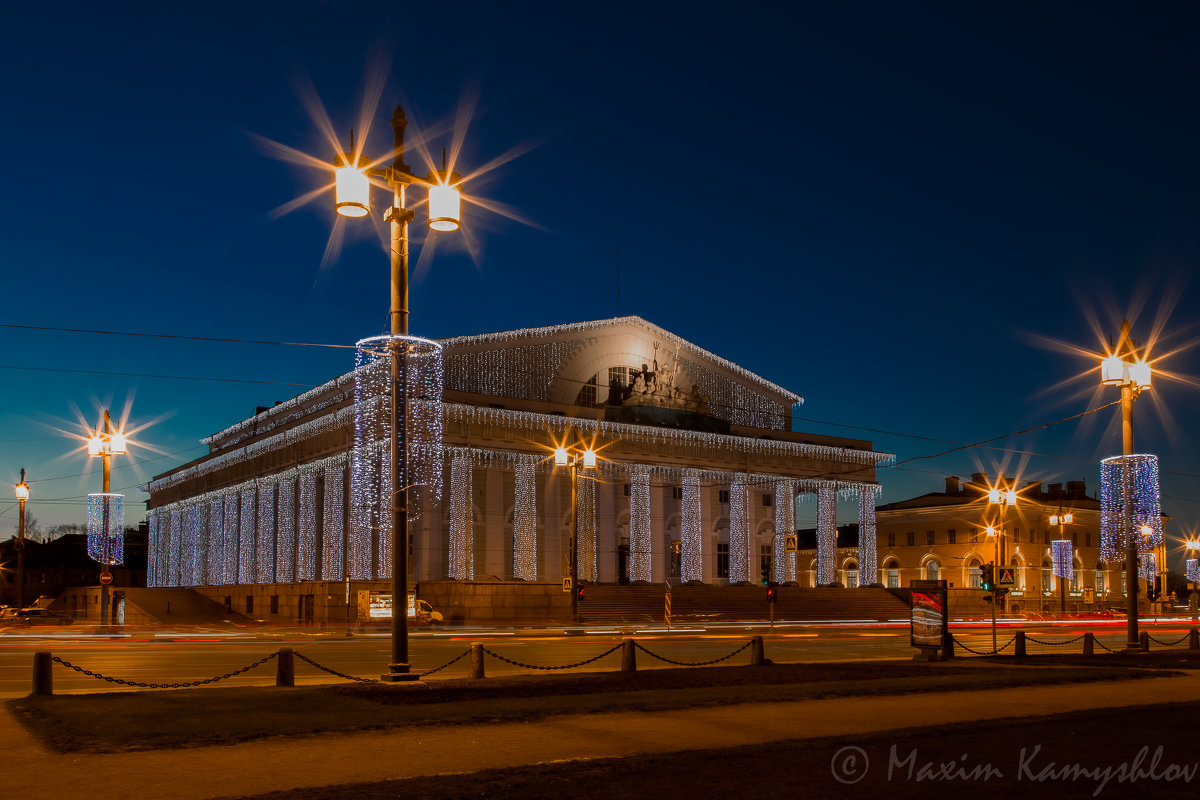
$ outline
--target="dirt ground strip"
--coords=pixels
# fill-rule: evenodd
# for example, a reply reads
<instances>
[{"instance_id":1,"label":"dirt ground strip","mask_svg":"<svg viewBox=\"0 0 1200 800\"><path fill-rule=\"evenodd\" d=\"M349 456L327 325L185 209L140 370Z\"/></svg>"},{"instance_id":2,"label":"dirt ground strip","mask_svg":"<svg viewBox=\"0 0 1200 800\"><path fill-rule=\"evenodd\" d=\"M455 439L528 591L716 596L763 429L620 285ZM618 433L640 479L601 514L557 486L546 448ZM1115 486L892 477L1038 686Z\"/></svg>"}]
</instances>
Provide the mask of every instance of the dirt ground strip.
<instances>
[{"instance_id":1,"label":"dirt ground strip","mask_svg":"<svg viewBox=\"0 0 1200 800\"><path fill-rule=\"evenodd\" d=\"M1047 717L993 721L889 732L855 739L796 740L725 749L684 751L665 755L546 764L520 768L263 794L241 800L445 800L449 798L489 798L495 800L610 800L615 797L687 798L706 797L790 798L845 798L853 795L898 798L968 797L972 800L1008 800L1022 796L1194 798L1200 789L1200 750L1192 736L1200 702L1079 712Z\"/></svg>"}]
</instances>

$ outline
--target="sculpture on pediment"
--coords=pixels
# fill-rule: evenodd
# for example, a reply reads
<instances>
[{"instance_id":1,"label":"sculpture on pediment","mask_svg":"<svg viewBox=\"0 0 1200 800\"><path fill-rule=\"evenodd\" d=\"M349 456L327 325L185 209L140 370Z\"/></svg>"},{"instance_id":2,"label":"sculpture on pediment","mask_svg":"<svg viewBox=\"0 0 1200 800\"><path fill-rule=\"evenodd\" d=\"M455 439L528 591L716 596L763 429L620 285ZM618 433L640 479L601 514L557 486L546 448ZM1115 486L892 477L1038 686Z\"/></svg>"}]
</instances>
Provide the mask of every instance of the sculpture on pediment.
<instances>
[{"instance_id":1,"label":"sculpture on pediment","mask_svg":"<svg viewBox=\"0 0 1200 800\"><path fill-rule=\"evenodd\" d=\"M676 384L682 370L677 352L671 355L669 363L665 358L661 365L658 359L660 344L656 342L654 346L655 351L651 366L643 362L641 370L632 370L628 387L621 387L614 380L614 386L610 387L609 403L613 405L634 406L652 406L684 410L707 415L710 411L709 398L701 394L695 382L687 392Z\"/></svg>"}]
</instances>

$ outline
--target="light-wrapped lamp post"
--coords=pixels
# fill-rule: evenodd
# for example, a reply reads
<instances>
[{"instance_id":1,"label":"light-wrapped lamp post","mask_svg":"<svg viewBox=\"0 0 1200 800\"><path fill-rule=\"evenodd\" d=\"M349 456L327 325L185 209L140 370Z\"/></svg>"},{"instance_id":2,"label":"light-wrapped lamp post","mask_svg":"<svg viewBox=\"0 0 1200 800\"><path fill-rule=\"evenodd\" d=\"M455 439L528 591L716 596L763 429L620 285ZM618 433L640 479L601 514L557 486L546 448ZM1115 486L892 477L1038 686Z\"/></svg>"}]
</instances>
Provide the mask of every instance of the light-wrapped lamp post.
<instances>
[{"instance_id":1,"label":"light-wrapped lamp post","mask_svg":"<svg viewBox=\"0 0 1200 800\"><path fill-rule=\"evenodd\" d=\"M109 411L105 409L100 427L88 438L88 456L102 458L102 493L88 495L88 555L102 565L100 593L100 625L109 625L109 585L113 577L108 567L123 562L123 495L111 493L111 459L113 455L127 453L127 439L120 430L113 431Z\"/></svg>"},{"instance_id":2,"label":"light-wrapped lamp post","mask_svg":"<svg viewBox=\"0 0 1200 800\"><path fill-rule=\"evenodd\" d=\"M25 507L30 495L29 488L25 481L25 471L22 467L19 481L15 487L15 495L19 504L19 519L17 547L17 602L16 606L18 610L23 608L24 559L25 539Z\"/></svg>"}]
</instances>

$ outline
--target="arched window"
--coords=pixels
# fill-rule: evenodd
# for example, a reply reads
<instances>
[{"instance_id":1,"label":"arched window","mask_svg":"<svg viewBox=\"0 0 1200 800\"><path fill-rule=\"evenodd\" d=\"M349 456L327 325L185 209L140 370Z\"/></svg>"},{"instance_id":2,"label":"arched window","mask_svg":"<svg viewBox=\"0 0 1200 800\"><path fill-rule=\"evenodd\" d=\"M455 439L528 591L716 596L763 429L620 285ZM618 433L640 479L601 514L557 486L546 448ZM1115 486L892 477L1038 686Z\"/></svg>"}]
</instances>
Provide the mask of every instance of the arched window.
<instances>
[{"instance_id":1,"label":"arched window","mask_svg":"<svg viewBox=\"0 0 1200 800\"><path fill-rule=\"evenodd\" d=\"M1054 588L1054 577L1051 562L1043 559L1041 571L1041 588L1042 592L1048 594L1053 592Z\"/></svg>"},{"instance_id":2,"label":"arched window","mask_svg":"<svg viewBox=\"0 0 1200 800\"><path fill-rule=\"evenodd\" d=\"M1022 568L1022 564L1019 558L1015 556L1011 560L1010 565L1014 571L1014 576L1016 580L1016 584L1013 588L1020 590L1025 590L1025 580L1024 571Z\"/></svg>"},{"instance_id":3,"label":"arched window","mask_svg":"<svg viewBox=\"0 0 1200 800\"><path fill-rule=\"evenodd\" d=\"M597 372L586 384L584 384L581 388L576 400L576 405L587 407L598 407L600 404L598 398L598 380L599 376Z\"/></svg>"},{"instance_id":4,"label":"arched window","mask_svg":"<svg viewBox=\"0 0 1200 800\"><path fill-rule=\"evenodd\" d=\"M886 560L884 567L886 578L886 584L887 588L900 588L900 564L895 558Z\"/></svg>"},{"instance_id":5,"label":"arched window","mask_svg":"<svg viewBox=\"0 0 1200 800\"><path fill-rule=\"evenodd\" d=\"M926 580L939 580L940 564L936 559L932 559L926 562L925 566Z\"/></svg>"},{"instance_id":6,"label":"arched window","mask_svg":"<svg viewBox=\"0 0 1200 800\"><path fill-rule=\"evenodd\" d=\"M977 560L971 560L968 565L968 569L967 584L969 588L977 589L981 588L982 580L982 572L981 563Z\"/></svg>"},{"instance_id":7,"label":"arched window","mask_svg":"<svg viewBox=\"0 0 1200 800\"><path fill-rule=\"evenodd\" d=\"M845 575L845 586L848 588L858 588L859 584L859 572L857 563L851 560L846 562L844 569Z\"/></svg>"}]
</instances>

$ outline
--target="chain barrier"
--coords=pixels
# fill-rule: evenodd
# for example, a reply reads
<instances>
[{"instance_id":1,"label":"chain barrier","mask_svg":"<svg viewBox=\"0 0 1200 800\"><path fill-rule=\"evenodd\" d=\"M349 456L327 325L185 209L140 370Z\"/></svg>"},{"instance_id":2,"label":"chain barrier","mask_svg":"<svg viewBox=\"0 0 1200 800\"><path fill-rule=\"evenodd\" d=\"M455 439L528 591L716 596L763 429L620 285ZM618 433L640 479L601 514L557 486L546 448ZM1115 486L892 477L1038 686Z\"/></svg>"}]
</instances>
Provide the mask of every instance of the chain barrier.
<instances>
[{"instance_id":1,"label":"chain barrier","mask_svg":"<svg viewBox=\"0 0 1200 800\"><path fill-rule=\"evenodd\" d=\"M1006 643L991 651L977 651L963 643L960 639L952 635L952 639L955 644L965 650L975 655L986 656L997 655L1010 646L1015 642L1016 636L1011 637Z\"/></svg>"},{"instance_id":2,"label":"chain barrier","mask_svg":"<svg viewBox=\"0 0 1200 800\"><path fill-rule=\"evenodd\" d=\"M1086 634L1081 635L1069 640L1059 641L1047 641L1037 639L1027 634L1025 637L1026 641L1045 646L1063 646L1072 644L1085 638Z\"/></svg>"},{"instance_id":3,"label":"chain barrier","mask_svg":"<svg viewBox=\"0 0 1200 800\"><path fill-rule=\"evenodd\" d=\"M242 668L226 674L206 679L187 682L171 683L160 683L131 681L101 674L76 665L56 656L52 656L52 660L66 667L86 675L112 683L142 688L187 688L214 683L242 674L261 665L278 656L278 652L274 652L257 661Z\"/></svg>"},{"instance_id":4,"label":"chain barrier","mask_svg":"<svg viewBox=\"0 0 1200 800\"><path fill-rule=\"evenodd\" d=\"M1110 653L1116 653L1120 651L1110 648L1097 638L1094 638L1093 640L1095 644L1099 646L1106 651Z\"/></svg>"},{"instance_id":5,"label":"chain barrier","mask_svg":"<svg viewBox=\"0 0 1200 800\"><path fill-rule=\"evenodd\" d=\"M529 669L548 671L571 669L591 663L600 659L620 649L623 645L619 644L612 648L592 658L577 663L558 666L546 666L527 664L510 659L492 651L483 647L483 652L497 659L516 666Z\"/></svg>"},{"instance_id":6,"label":"chain barrier","mask_svg":"<svg viewBox=\"0 0 1200 800\"><path fill-rule=\"evenodd\" d=\"M469 648L448 662L432 670L422 673L422 677L426 677L450 666L470 654L470 648Z\"/></svg>"},{"instance_id":7,"label":"chain barrier","mask_svg":"<svg viewBox=\"0 0 1200 800\"><path fill-rule=\"evenodd\" d=\"M363 678L343 673L320 664L307 657L299 652L293 651L295 657L317 668L335 676L354 681L366 683L380 683L378 679Z\"/></svg>"},{"instance_id":8,"label":"chain barrier","mask_svg":"<svg viewBox=\"0 0 1200 800\"><path fill-rule=\"evenodd\" d=\"M1183 636L1173 642L1168 643L1168 642L1161 641L1152 636L1147 634L1150 641L1152 641L1162 646L1171 647L1179 644L1188 639L1190 632L1183 635Z\"/></svg>"},{"instance_id":9,"label":"chain barrier","mask_svg":"<svg viewBox=\"0 0 1200 800\"><path fill-rule=\"evenodd\" d=\"M654 653L635 640L633 645L652 657L669 664L687 667L699 667L713 665L729 659L744 651L752 645L751 640L729 654L709 661L692 663L672 660Z\"/></svg>"}]
</instances>

